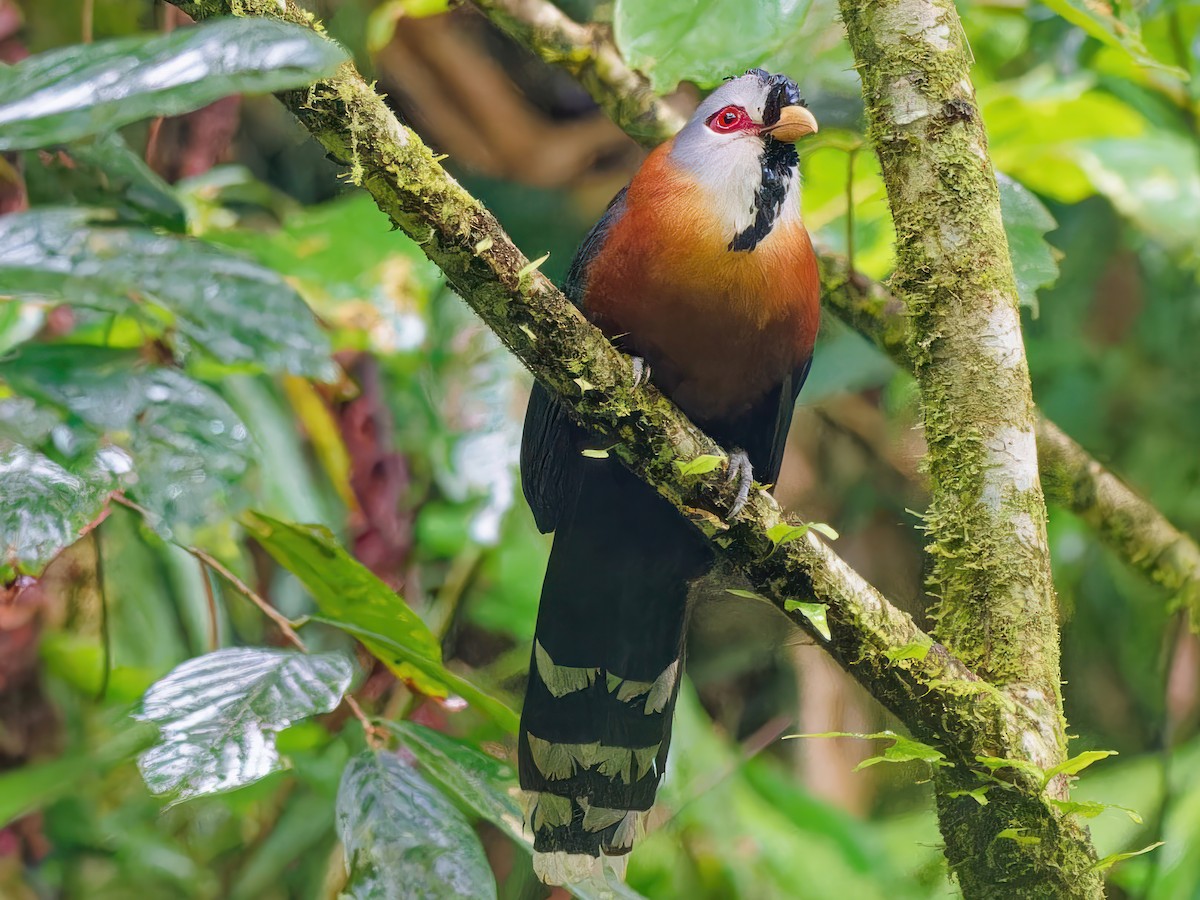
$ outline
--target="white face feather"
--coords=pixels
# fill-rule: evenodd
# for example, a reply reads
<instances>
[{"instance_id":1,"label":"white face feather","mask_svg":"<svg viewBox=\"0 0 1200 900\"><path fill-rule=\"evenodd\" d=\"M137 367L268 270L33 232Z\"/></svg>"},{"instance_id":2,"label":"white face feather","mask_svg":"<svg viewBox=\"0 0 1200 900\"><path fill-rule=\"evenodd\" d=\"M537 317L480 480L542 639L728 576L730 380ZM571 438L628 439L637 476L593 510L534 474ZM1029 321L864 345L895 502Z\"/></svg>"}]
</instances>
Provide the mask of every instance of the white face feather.
<instances>
[{"instance_id":1,"label":"white face feather","mask_svg":"<svg viewBox=\"0 0 1200 900\"><path fill-rule=\"evenodd\" d=\"M716 133L706 124L708 119L726 106L733 105L743 107L754 122L761 124L770 88L757 75L747 74L723 84L708 96L676 138L670 159L689 172L698 183L708 189L713 210L725 223L725 230L729 240L754 225L757 214L756 198L762 179L762 155L764 151L764 139L750 132ZM775 224L798 221L800 217L800 188L798 175L793 175L788 185L786 201Z\"/></svg>"}]
</instances>

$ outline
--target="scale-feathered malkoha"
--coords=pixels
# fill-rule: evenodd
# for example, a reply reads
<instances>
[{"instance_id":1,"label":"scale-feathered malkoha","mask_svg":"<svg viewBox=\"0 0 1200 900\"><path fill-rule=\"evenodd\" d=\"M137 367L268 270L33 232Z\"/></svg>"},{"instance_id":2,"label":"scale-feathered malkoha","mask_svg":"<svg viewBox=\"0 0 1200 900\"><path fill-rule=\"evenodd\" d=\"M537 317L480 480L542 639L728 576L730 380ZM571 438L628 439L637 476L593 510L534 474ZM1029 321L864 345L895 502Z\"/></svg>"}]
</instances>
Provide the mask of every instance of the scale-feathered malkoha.
<instances>
[{"instance_id":1,"label":"scale-feathered malkoha","mask_svg":"<svg viewBox=\"0 0 1200 900\"><path fill-rule=\"evenodd\" d=\"M635 357L633 379L647 375L701 428L731 451L730 474L739 480L739 506L755 481L775 483L795 402L808 370L818 323L819 277L810 239L801 219L795 141L818 128L792 80L755 69L713 91L678 136L655 150L586 238L566 278L565 292L617 345ZM530 821L535 843L535 868L544 880L562 883L587 877L605 856L623 860L664 773L679 682L689 584L712 565L709 546L669 503L612 459L584 457L582 450L599 446L544 389L536 386L527 412L521 458L524 491L540 530L556 532L541 598L518 747L521 786L530 793Z\"/></svg>"}]
</instances>

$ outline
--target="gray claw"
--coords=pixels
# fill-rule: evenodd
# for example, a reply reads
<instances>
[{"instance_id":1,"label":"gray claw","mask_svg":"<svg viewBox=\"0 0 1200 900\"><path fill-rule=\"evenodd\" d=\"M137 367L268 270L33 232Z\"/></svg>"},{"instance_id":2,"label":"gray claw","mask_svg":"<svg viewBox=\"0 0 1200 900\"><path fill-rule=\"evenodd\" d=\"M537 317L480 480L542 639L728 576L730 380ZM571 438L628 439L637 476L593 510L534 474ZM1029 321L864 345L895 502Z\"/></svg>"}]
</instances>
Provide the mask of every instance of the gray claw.
<instances>
[{"instance_id":1,"label":"gray claw","mask_svg":"<svg viewBox=\"0 0 1200 900\"><path fill-rule=\"evenodd\" d=\"M726 519L733 519L743 510L749 498L753 483L753 467L746 452L739 449L733 451L729 457L727 468L726 482L731 484L736 481L738 486L737 493L728 513Z\"/></svg>"},{"instance_id":2,"label":"gray claw","mask_svg":"<svg viewBox=\"0 0 1200 900\"><path fill-rule=\"evenodd\" d=\"M651 370L642 357L632 357L631 365L633 377L633 387L636 388L645 383L649 383Z\"/></svg>"}]
</instances>

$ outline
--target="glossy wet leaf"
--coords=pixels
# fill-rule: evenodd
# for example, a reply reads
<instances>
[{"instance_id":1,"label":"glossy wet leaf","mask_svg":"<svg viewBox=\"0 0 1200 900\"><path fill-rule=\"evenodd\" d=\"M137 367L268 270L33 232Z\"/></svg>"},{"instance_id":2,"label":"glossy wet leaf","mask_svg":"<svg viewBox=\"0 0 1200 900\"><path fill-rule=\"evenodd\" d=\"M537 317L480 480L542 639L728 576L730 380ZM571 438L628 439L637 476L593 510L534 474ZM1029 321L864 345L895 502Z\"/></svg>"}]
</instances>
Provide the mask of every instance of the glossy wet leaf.
<instances>
[{"instance_id":1,"label":"glossy wet leaf","mask_svg":"<svg viewBox=\"0 0 1200 900\"><path fill-rule=\"evenodd\" d=\"M310 29L260 17L221 19L165 34L148 34L65 47L33 56L13 66L0 68L0 150L26 149L64 143L92 134L103 133L150 116L170 116L189 112L230 94L269 92L301 87L329 74L346 58L343 49Z\"/></svg>"},{"instance_id":2,"label":"glossy wet leaf","mask_svg":"<svg viewBox=\"0 0 1200 900\"><path fill-rule=\"evenodd\" d=\"M0 363L0 380L19 393L60 414L65 424L53 432L63 455L93 454L100 443L110 443L125 449L134 462L128 480L130 494L154 515L156 527L168 534L223 517L238 498L237 483L245 472L253 449L243 422L212 389L174 369L146 365L137 352L81 345L53 344L27 344Z\"/></svg>"},{"instance_id":3,"label":"glossy wet leaf","mask_svg":"<svg viewBox=\"0 0 1200 900\"><path fill-rule=\"evenodd\" d=\"M78 141L58 152L30 152L26 154L25 177L32 206L60 205L69 202L73 205L104 208L113 211L120 220L140 223L180 233L186 230L187 223L184 209L173 189L130 148L120 133L116 132Z\"/></svg>"},{"instance_id":4,"label":"glossy wet leaf","mask_svg":"<svg viewBox=\"0 0 1200 900\"><path fill-rule=\"evenodd\" d=\"M427 779L474 813L506 833L527 853L532 852L532 835L526 827L522 795L518 787L516 773L512 766L465 743L421 725L405 721L387 723L389 728L416 760ZM616 884L608 893L591 886L573 885L571 891L583 900L636 900L641 896L624 884Z\"/></svg>"},{"instance_id":5,"label":"glossy wet leaf","mask_svg":"<svg viewBox=\"0 0 1200 900\"><path fill-rule=\"evenodd\" d=\"M110 448L88 458L81 465L68 467L33 449L0 438L0 482L3 498L0 502L0 583L8 582L17 574L39 575L44 567L66 547L74 543L103 510L110 492L120 485L120 472L129 466L120 450Z\"/></svg>"},{"instance_id":6,"label":"glossy wet leaf","mask_svg":"<svg viewBox=\"0 0 1200 900\"><path fill-rule=\"evenodd\" d=\"M246 513L241 520L255 540L283 567L298 577L312 595L321 614L318 618L355 636L399 677L411 682L419 691L437 698L457 693L509 731L515 731L518 717L508 707L444 666L439 641L420 618L402 598L342 548L325 527L284 522L257 512Z\"/></svg>"},{"instance_id":7,"label":"glossy wet leaf","mask_svg":"<svg viewBox=\"0 0 1200 900\"><path fill-rule=\"evenodd\" d=\"M104 227L90 223L87 209L42 209L0 218L0 296L61 302L134 318L151 334L170 330L172 343L185 352L194 343L220 362L250 370L288 373L332 380L336 375L328 339L299 295L278 273L237 255L198 241L161 235L146 229Z\"/></svg>"},{"instance_id":8,"label":"glossy wet leaf","mask_svg":"<svg viewBox=\"0 0 1200 900\"><path fill-rule=\"evenodd\" d=\"M496 882L476 832L457 807L422 777L415 767L391 752L369 750L352 759L346 767L338 793L336 815L339 835L344 848L348 879L341 895L358 900L444 900L493 900L496 896Z\"/></svg>"},{"instance_id":9,"label":"glossy wet leaf","mask_svg":"<svg viewBox=\"0 0 1200 900\"><path fill-rule=\"evenodd\" d=\"M756 66L773 53L786 47L803 21L809 6L808 0L699 0L689 3L662 3L643 0L617 0L614 15L615 36L624 56L632 65L648 74L656 91L663 93L670 91L682 80L693 81L704 87L713 87L728 75L740 75L748 68Z\"/></svg>"},{"instance_id":10,"label":"glossy wet leaf","mask_svg":"<svg viewBox=\"0 0 1200 900\"><path fill-rule=\"evenodd\" d=\"M175 801L230 790L256 781L284 766L275 741L276 735L294 722L335 709L351 682L354 667L348 658L338 653L310 654L255 648L224 649L187 661L149 688L135 717L160 727L160 742L139 756L139 768L149 789L155 794L171 796Z\"/></svg>"},{"instance_id":11,"label":"glossy wet leaf","mask_svg":"<svg viewBox=\"0 0 1200 900\"><path fill-rule=\"evenodd\" d=\"M1036 311L1038 307L1038 290L1053 284L1058 279L1059 269L1055 251L1045 239L1045 234L1058 228L1057 222L1037 197L1020 183L998 172L997 180L1000 191L1001 209L1020 303Z\"/></svg>"}]
</instances>

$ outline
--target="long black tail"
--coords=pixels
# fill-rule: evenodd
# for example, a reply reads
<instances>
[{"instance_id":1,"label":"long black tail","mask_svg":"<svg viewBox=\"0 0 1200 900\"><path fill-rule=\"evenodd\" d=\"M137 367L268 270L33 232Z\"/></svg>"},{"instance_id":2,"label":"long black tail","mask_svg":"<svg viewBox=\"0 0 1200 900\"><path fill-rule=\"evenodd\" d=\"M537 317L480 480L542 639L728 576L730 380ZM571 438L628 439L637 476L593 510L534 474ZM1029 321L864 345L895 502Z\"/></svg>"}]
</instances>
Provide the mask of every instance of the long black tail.
<instances>
[{"instance_id":1,"label":"long black tail","mask_svg":"<svg viewBox=\"0 0 1200 900\"><path fill-rule=\"evenodd\" d=\"M576 502L559 521L541 597L529 678L518 741L520 785L531 794L530 816L539 875L550 881L567 881L599 855L620 856L630 851L641 814L651 807L666 763L674 707L682 674L682 645L686 617L688 582L706 571L712 556L705 542L674 508L614 460L588 463Z\"/></svg>"}]
</instances>

